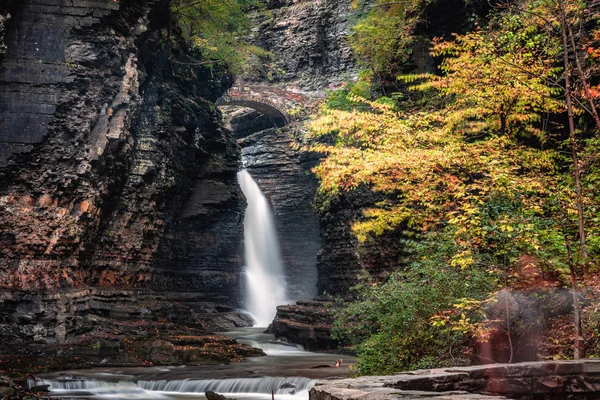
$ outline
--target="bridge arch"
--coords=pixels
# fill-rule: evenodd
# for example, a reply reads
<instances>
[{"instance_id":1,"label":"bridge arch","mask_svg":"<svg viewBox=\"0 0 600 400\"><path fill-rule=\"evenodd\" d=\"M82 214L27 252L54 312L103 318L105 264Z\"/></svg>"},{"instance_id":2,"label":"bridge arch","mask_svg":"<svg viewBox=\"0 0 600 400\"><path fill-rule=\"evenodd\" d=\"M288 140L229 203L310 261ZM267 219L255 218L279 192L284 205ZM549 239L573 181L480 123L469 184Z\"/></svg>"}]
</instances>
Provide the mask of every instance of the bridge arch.
<instances>
[{"instance_id":1,"label":"bridge arch","mask_svg":"<svg viewBox=\"0 0 600 400\"><path fill-rule=\"evenodd\" d=\"M239 106L253 109L263 114L272 120L275 126L280 127L287 125L291 122L291 118L287 112L281 109L270 101L266 99L245 98L244 96L233 97L231 96L224 96L217 101L217 106Z\"/></svg>"},{"instance_id":2,"label":"bridge arch","mask_svg":"<svg viewBox=\"0 0 600 400\"><path fill-rule=\"evenodd\" d=\"M302 111L305 107L310 105L315 100L314 96L307 92L297 89L265 84L257 85L246 83L238 83L217 101L217 106L241 106L251 108L265 115L271 119L277 127L281 127L291 123L295 120L302 117Z\"/></svg>"}]
</instances>

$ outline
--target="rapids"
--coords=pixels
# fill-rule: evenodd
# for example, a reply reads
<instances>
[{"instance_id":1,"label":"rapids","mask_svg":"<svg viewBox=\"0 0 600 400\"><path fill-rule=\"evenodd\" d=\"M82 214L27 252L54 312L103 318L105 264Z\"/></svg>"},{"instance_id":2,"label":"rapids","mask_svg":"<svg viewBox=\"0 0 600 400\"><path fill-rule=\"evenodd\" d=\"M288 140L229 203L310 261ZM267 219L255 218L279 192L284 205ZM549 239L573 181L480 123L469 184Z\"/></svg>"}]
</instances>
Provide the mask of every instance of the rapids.
<instances>
[{"instance_id":1,"label":"rapids","mask_svg":"<svg viewBox=\"0 0 600 400\"><path fill-rule=\"evenodd\" d=\"M179 366L163 367L101 368L43 374L36 381L30 380L29 385L50 385L51 397L66 399L161 399L169 400L182 399L205 399L204 394L206 390L214 391L225 396L229 399L235 398L239 400L270 400L272 390L276 400L306 400L310 389L318 380L342 377L351 373L347 366L354 361L353 357L306 352L298 346L291 345L275 340L272 335L264 334L262 328L239 328L234 331L222 333L245 343L251 343L265 349L268 355L264 357L250 358L240 363L207 365L194 367ZM311 368L316 366L331 365L339 358L343 358L344 362L341 368Z\"/></svg>"}]
</instances>

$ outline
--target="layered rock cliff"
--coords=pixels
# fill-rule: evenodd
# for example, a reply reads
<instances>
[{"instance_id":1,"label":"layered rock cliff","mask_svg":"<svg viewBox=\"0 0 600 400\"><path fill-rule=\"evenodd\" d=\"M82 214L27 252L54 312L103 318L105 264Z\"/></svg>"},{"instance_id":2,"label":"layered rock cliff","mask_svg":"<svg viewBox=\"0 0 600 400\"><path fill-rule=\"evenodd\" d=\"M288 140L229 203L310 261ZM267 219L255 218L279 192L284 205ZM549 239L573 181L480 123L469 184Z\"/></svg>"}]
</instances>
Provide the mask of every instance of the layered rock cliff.
<instances>
[{"instance_id":1,"label":"layered rock cliff","mask_svg":"<svg viewBox=\"0 0 600 400\"><path fill-rule=\"evenodd\" d=\"M125 361L123 340L134 334L147 341L155 331L165 342L179 336L173 331L184 325L194 334L250 323L249 319L233 311L241 304L242 225L245 202L235 178L242 160L271 201L277 222L292 300L324 293L344 296L363 268L380 275L396 264L400 253L396 242L390 244L388 254L381 255L380 246L359 246L349 229L364 205L376 200L366 193L346 196L319 214L310 207L317 185L309 170L319 159L289 146L302 140L301 124L281 130L269 129L271 122L255 113L240 115L232 128L235 138L221 126L220 114L213 105L234 80L227 72L194 62L199 57L180 40L169 22L166 2L158 0L88 0L72 3L59 0L24 0L0 9L0 37L7 26L0 68L0 290L3 300L0 312L0 338L18 338L18 348L0 347L3 352L22 351L30 342L37 345L26 350L32 354L48 351L47 345L88 346L101 336L111 351L94 353L96 357ZM274 53L274 63L253 80L279 89L311 93L311 99L355 75L357 67L345 38L350 28L350 1L270 0L266 12L259 14L251 41ZM104 337L113 327L117 333L110 340ZM132 348L144 356L139 345ZM84 333L92 339L81 342Z\"/></svg>"},{"instance_id":2,"label":"layered rock cliff","mask_svg":"<svg viewBox=\"0 0 600 400\"><path fill-rule=\"evenodd\" d=\"M236 180L240 151L234 140L221 128L219 115L213 103L232 82L229 74L190 61L198 58L169 28L167 3L147 0L90 0L75 2L27 0L11 6L12 19L5 34L6 51L0 67L0 290L4 298L0 315L1 352L14 352L20 348L5 346L21 337L23 343L69 343L114 321L153 321L189 323L212 330L250 322L233 311L239 304L243 202Z\"/></svg>"},{"instance_id":3,"label":"layered rock cliff","mask_svg":"<svg viewBox=\"0 0 600 400\"><path fill-rule=\"evenodd\" d=\"M351 0L268 0L267 11L259 14L256 18L252 41L257 45L275 54L272 65L268 65L262 75L257 77L262 81L294 86L306 90L319 91L353 78L358 70L352 51L347 42L347 37L351 28Z\"/></svg>"}]
</instances>

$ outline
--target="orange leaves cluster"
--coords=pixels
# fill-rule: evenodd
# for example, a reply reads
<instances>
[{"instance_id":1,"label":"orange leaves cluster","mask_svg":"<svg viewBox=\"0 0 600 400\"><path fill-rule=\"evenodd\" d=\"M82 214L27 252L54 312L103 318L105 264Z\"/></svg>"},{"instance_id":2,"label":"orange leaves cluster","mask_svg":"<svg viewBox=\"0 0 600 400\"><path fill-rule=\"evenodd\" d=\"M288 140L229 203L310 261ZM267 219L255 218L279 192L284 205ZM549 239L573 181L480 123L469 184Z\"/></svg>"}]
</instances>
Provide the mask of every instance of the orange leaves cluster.
<instances>
[{"instance_id":1,"label":"orange leaves cluster","mask_svg":"<svg viewBox=\"0 0 600 400\"><path fill-rule=\"evenodd\" d=\"M600 58L600 49L592 47L588 47L586 51L587 55L595 59Z\"/></svg>"},{"instance_id":2,"label":"orange leaves cluster","mask_svg":"<svg viewBox=\"0 0 600 400\"><path fill-rule=\"evenodd\" d=\"M591 96L592 97L596 99L600 97L600 86L596 86L594 87L590 87L589 89L589 93ZM580 94L582 97L586 95L585 91L582 89Z\"/></svg>"}]
</instances>

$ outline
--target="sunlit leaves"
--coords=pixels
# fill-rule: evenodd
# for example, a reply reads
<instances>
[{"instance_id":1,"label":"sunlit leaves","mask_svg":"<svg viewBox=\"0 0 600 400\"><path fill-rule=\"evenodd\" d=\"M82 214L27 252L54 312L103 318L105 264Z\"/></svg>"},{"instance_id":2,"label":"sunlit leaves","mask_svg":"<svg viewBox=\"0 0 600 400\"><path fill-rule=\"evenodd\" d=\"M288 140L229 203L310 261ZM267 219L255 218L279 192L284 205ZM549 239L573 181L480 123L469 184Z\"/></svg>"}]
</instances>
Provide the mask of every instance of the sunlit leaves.
<instances>
[{"instance_id":1,"label":"sunlit leaves","mask_svg":"<svg viewBox=\"0 0 600 400\"><path fill-rule=\"evenodd\" d=\"M398 72L398 68L409 59L410 51L410 45L413 39L412 33L415 25L418 21L421 10L427 0L410 0L394 2L383 0L378 0L374 2L364 1L354 1L354 7L360 9L367 9L364 16L357 22L350 37L350 42L359 59L368 69L376 74L388 75Z\"/></svg>"},{"instance_id":2,"label":"sunlit leaves","mask_svg":"<svg viewBox=\"0 0 600 400\"><path fill-rule=\"evenodd\" d=\"M421 90L436 88L453 99L449 127L466 133L479 132L486 129L504 134L516 134L527 132L540 136L542 132L534 124L541 121L541 113L558 112L564 109L563 104L555 98L560 93L560 89L551 83L560 71L553 67L554 60L545 55L547 41L523 41L523 34L527 40L528 35L521 32L517 36L506 33L501 35L493 32L479 30L466 35L456 35L453 41L435 41L433 49L435 55L444 57L441 67L444 74L442 77L430 76L416 76L427 81L414 87ZM539 33L533 32L529 34L535 38ZM404 76L403 80L410 82L411 78Z\"/></svg>"},{"instance_id":3,"label":"sunlit leaves","mask_svg":"<svg viewBox=\"0 0 600 400\"><path fill-rule=\"evenodd\" d=\"M200 50L205 58L226 64L236 72L241 72L248 57L256 55L264 56L265 52L257 47L248 45L245 39L250 29L250 20L247 13L252 9L261 5L262 0L171 0L171 11L175 19L179 24L184 36Z\"/></svg>"},{"instance_id":4,"label":"sunlit leaves","mask_svg":"<svg viewBox=\"0 0 600 400\"><path fill-rule=\"evenodd\" d=\"M376 236L403 223L414 229L424 231L448 224L457 226L457 236L476 227L480 205L488 201L490 193L508 193L516 190L542 197L550 194L540 176L550 180L555 169L555 158L550 151L529 150L506 136L492 136L484 140L468 144L458 132L445 130L446 111L417 111L400 114L390 105L353 98L355 102L364 104L369 110L349 111L326 109L311 124L312 139L335 135L335 144L317 143L311 148L329 155L314 169L321 182L321 191L324 198L365 185L375 191L389 194L391 200L365 212L365 219L354 224L354 230L360 240L365 240L372 234ZM524 198L522 200L534 207L538 197Z\"/></svg>"}]
</instances>

